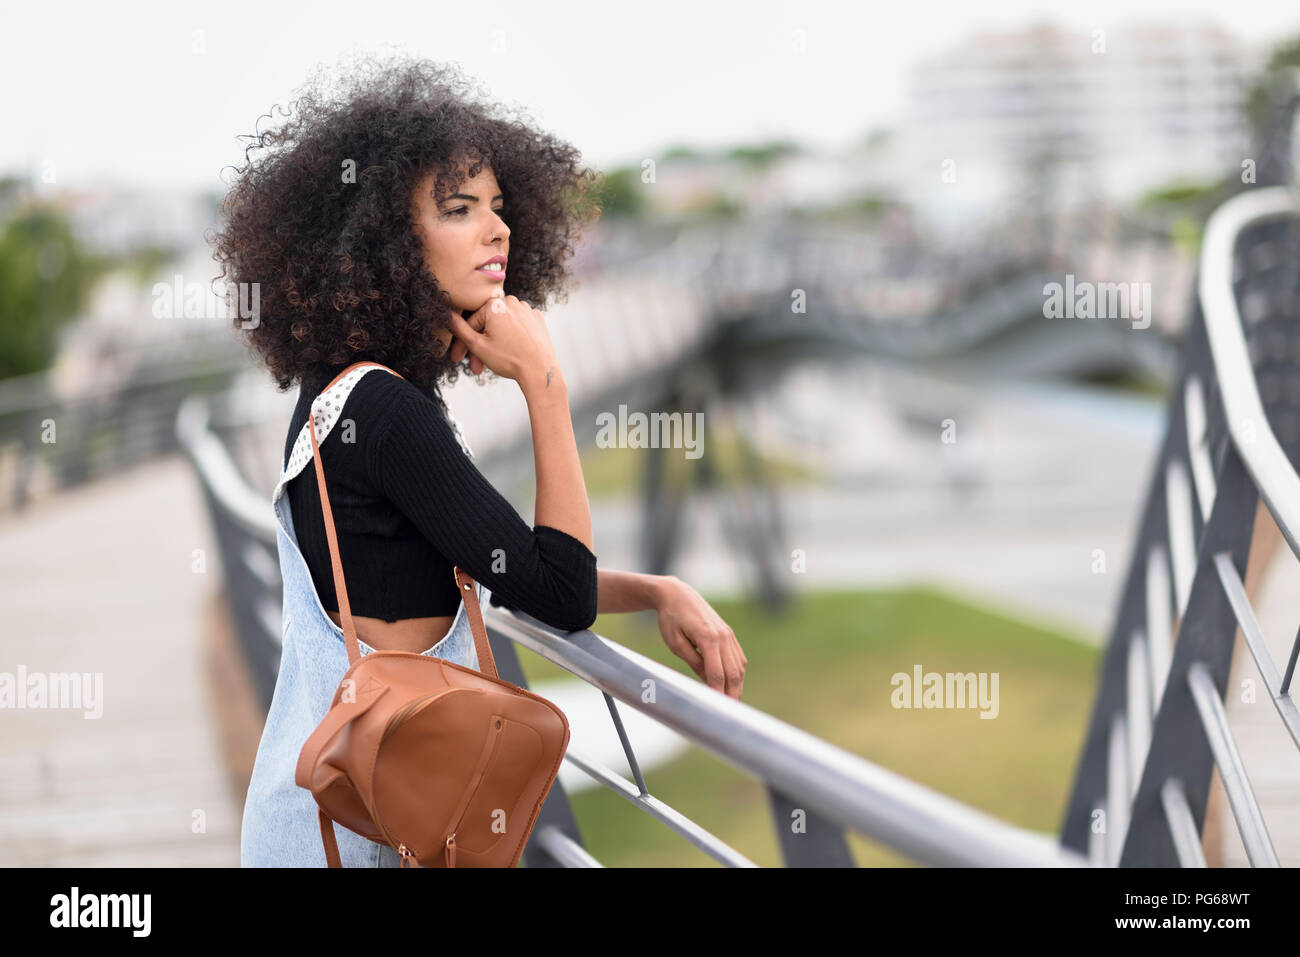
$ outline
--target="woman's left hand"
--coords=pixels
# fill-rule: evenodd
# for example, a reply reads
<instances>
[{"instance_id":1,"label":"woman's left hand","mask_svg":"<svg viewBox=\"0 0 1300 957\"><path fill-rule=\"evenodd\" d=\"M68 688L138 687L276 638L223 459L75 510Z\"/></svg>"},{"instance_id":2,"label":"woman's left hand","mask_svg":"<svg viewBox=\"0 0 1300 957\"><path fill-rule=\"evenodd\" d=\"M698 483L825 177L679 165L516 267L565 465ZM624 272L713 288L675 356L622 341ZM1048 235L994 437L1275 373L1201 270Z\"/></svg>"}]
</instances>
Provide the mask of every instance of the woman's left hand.
<instances>
[{"instance_id":1,"label":"woman's left hand","mask_svg":"<svg viewBox=\"0 0 1300 957\"><path fill-rule=\"evenodd\" d=\"M699 677L712 687L740 700L748 661L733 631L708 603L694 588L674 576L669 576L656 603L659 628L668 648L691 667Z\"/></svg>"},{"instance_id":2,"label":"woman's left hand","mask_svg":"<svg viewBox=\"0 0 1300 957\"><path fill-rule=\"evenodd\" d=\"M449 356L453 362L460 363L468 353L470 357L470 370L476 376L483 371L484 365L478 357L469 352L468 346L458 338L453 338ZM476 320L473 324L481 333L482 328L477 328L482 325L481 320Z\"/></svg>"},{"instance_id":3,"label":"woman's left hand","mask_svg":"<svg viewBox=\"0 0 1300 957\"><path fill-rule=\"evenodd\" d=\"M453 362L460 363L468 353L470 360L469 364L471 373L476 376L483 372L485 365L479 358L470 351L467 345L458 338L453 337L450 352L450 356ZM483 332L485 325L484 318L476 313L467 319L472 327L479 332ZM525 301L523 305L529 305Z\"/></svg>"}]
</instances>

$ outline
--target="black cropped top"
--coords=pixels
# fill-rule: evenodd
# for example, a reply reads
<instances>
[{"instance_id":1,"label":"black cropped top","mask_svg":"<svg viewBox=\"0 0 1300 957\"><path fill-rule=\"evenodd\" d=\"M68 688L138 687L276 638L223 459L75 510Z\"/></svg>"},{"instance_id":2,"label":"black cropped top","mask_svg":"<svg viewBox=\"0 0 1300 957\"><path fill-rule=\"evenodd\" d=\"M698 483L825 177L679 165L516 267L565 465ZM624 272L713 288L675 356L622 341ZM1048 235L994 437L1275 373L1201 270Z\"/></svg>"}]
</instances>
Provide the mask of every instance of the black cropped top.
<instances>
[{"instance_id":1,"label":"black cropped top","mask_svg":"<svg viewBox=\"0 0 1300 957\"><path fill-rule=\"evenodd\" d=\"M597 614L597 557L579 539L547 525L530 526L474 465L440 406L416 386L380 368L361 376L348 395L339 418L320 446L343 570L353 614L387 620L455 614L461 598L453 576L453 562L491 591L491 604L528 613L552 627L568 631L589 628ZM339 610L314 465L310 461L286 486L298 542L324 609ZM287 464L295 442L325 381L301 387L290 425L283 461Z\"/></svg>"}]
</instances>

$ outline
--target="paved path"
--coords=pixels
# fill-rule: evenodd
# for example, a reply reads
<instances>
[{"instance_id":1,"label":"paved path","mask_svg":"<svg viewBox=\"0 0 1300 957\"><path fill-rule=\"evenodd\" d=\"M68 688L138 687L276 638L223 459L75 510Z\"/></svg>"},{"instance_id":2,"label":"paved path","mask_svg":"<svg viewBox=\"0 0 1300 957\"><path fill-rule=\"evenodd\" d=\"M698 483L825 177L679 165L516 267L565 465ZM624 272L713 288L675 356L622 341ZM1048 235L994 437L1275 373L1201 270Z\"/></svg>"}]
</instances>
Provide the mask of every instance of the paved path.
<instances>
[{"instance_id":1,"label":"paved path","mask_svg":"<svg viewBox=\"0 0 1300 957\"><path fill-rule=\"evenodd\" d=\"M204 664L204 610L221 577L197 482L187 461L178 455L55 497L0 523L0 607L5 608L5 634L0 653L0 672L74 672L101 676L102 716L87 719L81 710L0 709L0 866L237 866L239 819L221 760ZM207 573L194 572L195 549L205 549Z\"/></svg>"}]
</instances>

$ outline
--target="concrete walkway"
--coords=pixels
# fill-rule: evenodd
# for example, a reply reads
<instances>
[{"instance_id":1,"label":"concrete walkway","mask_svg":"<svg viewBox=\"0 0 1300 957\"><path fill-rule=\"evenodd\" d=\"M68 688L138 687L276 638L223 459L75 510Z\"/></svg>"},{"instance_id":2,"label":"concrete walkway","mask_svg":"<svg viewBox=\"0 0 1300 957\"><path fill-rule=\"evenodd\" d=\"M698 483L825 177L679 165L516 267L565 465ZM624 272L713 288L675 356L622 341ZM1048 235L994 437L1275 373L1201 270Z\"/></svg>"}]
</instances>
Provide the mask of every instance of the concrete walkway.
<instances>
[{"instance_id":1,"label":"concrete walkway","mask_svg":"<svg viewBox=\"0 0 1300 957\"><path fill-rule=\"evenodd\" d=\"M0 672L90 674L102 682L102 715L84 718L84 709L0 708L0 866L238 866L239 817L220 754L204 656L208 601L221 584L220 566L194 474L184 457L178 455L60 495L0 523L0 605L5 611L5 638L0 648Z\"/></svg>"}]
</instances>

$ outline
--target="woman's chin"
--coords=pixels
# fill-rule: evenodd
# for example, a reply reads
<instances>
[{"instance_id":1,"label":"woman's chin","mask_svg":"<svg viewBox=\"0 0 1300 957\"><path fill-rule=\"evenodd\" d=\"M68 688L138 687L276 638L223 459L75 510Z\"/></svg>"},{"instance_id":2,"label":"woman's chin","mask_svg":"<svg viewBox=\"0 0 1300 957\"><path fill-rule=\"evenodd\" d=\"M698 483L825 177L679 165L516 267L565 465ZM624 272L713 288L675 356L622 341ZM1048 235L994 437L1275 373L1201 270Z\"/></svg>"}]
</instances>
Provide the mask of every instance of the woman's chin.
<instances>
[{"instance_id":1,"label":"woman's chin","mask_svg":"<svg viewBox=\"0 0 1300 957\"><path fill-rule=\"evenodd\" d=\"M493 299L501 295L499 286L492 291L484 295L473 306L462 308L462 316L467 318L471 314L482 308Z\"/></svg>"}]
</instances>

